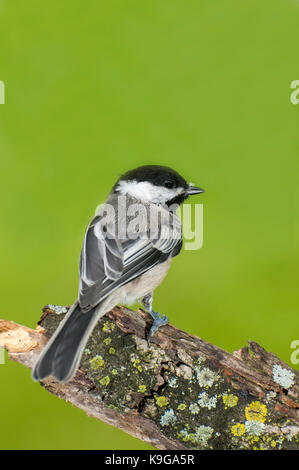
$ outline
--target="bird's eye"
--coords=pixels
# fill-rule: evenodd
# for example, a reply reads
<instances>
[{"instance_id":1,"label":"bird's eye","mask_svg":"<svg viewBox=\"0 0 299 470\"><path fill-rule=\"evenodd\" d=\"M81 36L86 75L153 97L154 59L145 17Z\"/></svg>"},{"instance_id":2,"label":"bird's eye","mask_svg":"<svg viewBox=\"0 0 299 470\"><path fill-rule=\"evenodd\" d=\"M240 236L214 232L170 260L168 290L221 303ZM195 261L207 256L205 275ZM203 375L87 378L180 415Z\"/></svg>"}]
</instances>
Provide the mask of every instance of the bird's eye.
<instances>
[{"instance_id":1,"label":"bird's eye","mask_svg":"<svg viewBox=\"0 0 299 470\"><path fill-rule=\"evenodd\" d=\"M174 183L172 181L168 180L164 182L164 186L169 189L172 189L174 187Z\"/></svg>"}]
</instances>

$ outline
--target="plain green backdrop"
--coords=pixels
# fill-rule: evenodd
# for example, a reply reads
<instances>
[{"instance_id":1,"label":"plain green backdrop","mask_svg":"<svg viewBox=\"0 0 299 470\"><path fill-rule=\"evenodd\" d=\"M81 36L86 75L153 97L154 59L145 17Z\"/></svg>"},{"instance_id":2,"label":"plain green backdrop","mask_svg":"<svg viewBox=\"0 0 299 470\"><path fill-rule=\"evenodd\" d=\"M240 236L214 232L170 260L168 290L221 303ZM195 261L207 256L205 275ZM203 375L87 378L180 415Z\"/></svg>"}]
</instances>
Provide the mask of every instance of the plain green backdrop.
<instances>
[{"instance_id":1,"label":"plain green backdrop","mask_svg":"<svg viewBox=\"0 0 299 470\"><path fill-rule=\"evenodd\" d=\"M245 345L248 339L255 340L290 364L291 342L298 338L299 141L298 137L299 107L290 103L290 83L299 78L298 45L299 2L294 0L189 0L113 1L0 0L0 79L6 84L6 104L0 106L0 247L1 259L0 282L0 317L34 327L40 316L42 307L48 303L65 305L73 302L77 295L78 261L85 228L97 205L103 201L120 173L142 164L162 164L172 166L194 183L206 189L206 193L192 200L204 204L204 244L200 251L183 251L173 264L168 276L155 293L155 307L170 317L170 322L231 352ZM49 394L30 378L31 371L7 360L0 367L0 447L11 449L147 449L147 445L116 429L88 417L81 411Z\"/></svg>"}]
</instances>

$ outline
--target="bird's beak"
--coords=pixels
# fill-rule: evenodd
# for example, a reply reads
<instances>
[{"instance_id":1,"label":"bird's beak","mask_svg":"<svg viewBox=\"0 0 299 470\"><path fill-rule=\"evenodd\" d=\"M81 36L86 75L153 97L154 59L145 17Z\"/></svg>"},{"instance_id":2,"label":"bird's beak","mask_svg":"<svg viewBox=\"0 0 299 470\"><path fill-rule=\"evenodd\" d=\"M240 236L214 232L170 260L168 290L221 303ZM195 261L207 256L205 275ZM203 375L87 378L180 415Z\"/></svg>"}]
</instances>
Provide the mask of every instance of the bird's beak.
<instances>
[{"instance_id":1,"label":"bird's beak","mask_svg":"<svg viewBox=\"0 0 299 470\"><path fill-rule=\"evenodd\" d=\"M193 195L203 193L205 192L205 190L201 188L195 186L191 184L190 183L186 191L188 195Z\"/></svg>"}]
</instances>

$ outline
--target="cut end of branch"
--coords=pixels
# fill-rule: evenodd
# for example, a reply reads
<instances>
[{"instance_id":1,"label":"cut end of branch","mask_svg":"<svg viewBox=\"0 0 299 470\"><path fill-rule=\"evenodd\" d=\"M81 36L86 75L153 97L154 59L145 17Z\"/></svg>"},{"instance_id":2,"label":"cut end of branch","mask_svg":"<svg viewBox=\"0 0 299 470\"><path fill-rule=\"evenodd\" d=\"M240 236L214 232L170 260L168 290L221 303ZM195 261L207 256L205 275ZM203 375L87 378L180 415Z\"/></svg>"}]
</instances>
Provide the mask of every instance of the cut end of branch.
<instances>
[{"instance_id":1,"label":"cut end of branch","mask_svg":"<svg viewBox=\"0 0 299 470\"><path fill-rule=\"evenodd\" d=\"M40 348L45 344L45 340L42 334L45 331L42 327L38 326L36 330L33 330L24 326L15 323L11 321L0 320L0 345L6 349L10 353L25 353L35 349Z\"/></svg>"}]
</instances>

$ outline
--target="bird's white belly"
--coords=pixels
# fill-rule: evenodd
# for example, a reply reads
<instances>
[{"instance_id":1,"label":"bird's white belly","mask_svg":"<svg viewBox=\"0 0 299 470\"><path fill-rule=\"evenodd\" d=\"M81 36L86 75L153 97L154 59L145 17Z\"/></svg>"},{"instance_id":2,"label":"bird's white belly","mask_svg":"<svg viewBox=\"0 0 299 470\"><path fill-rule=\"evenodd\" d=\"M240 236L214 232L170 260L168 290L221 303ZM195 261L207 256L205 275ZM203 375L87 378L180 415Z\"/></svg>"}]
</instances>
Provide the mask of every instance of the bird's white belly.
<instances>
[{"instance_id":1,"label":"bird's white belly","mask_svg":"<svg viewBox=\"0 0 299 470\"><path fill-rule=\"evenodd\" d=\"M128 284L122 287L122 294L123 298L122 303L129 305L133 304L137 301L153 291L157 287L158 287L163 280L167 273L171 262L171 258L163 263L159 264Z\"/></svg>"}]
</instances>

